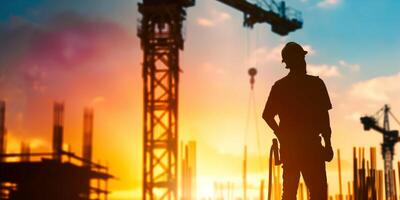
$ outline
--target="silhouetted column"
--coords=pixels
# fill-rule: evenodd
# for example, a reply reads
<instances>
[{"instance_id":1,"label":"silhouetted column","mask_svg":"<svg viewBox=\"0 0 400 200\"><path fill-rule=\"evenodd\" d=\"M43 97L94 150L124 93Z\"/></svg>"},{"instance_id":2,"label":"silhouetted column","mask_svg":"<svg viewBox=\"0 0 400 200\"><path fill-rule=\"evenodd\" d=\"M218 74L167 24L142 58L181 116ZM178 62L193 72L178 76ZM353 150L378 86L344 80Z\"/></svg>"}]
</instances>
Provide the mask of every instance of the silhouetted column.
<instances>
[{"instance_id":1,"label":"silhouetted column","mask_svg":"<svg viewBox=\"0 0 400 200\"><path fill-rule=\"evenodd\" d=\"M84 113L84 115L83 140L82 155L85 161L83 163L84 166L90 166L90 163L92 159L92 148L93 128L93 109L89 108L85 108ZM85 162L88 161L90 162Z\"/></svg>"},{"instance_id":2,"label":"silhouetted column","mask_svg":"<svg viewBox=\"0 0 400 200\"><path fill-rule=\"evenodd\" d=\"M23 162L29 162L30 160L30 148L29 143L21 142L21 154L22 154L20 158L20 161Z\"/></svg>"},{"instance_id":3,"label":"silhouetted column","mask_svg":"<svg viewBox=\"0 0 400 200\"><path fill-rule=\"evenodd\" d=\"M4 101L0 101L0 154L5 154L6 152L6 137L5 120L5 103ZM4 161L4 158L2 157L0 157L0 162Z\"/></svg>"},{"instance_id":4,"label":"silhouetted column","mask_svg":"<svg viewBox=\"0 0 400 200\"><path fill-rule=\"evenodd\" d=\"M53 132L53 149L54 157L52 157L56 160L61 161L62 151L63 137L63 133L64 113L64 104L62 103L57 103L57 101L54 105Z\"/></svg>"}]
</instances>

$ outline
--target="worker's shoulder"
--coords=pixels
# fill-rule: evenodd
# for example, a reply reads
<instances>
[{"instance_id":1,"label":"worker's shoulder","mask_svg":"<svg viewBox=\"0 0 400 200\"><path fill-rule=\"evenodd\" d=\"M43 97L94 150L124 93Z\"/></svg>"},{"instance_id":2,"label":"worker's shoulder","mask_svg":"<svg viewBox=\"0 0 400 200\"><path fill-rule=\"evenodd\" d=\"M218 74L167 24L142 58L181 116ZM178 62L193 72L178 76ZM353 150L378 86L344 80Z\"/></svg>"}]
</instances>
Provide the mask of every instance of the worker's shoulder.
<instances>
[{"instance_id":1,"label":"worker's shoulder","mask_svg":"<svg viewBox=\"0 0 400 200\"><path fill-rule=\"evenodd\" d=\"M319 76L307 75L303 78L295 78L288 76L286 76L276 81L273 86L276 90L286 90L287 88L291 88L295 85L308 85L308 87L319 87L317 88L324 87L324 85L325 85L323 81Z\"/></svg>"},{"instance_id":2,"label":"worker's shoulder","mask_svg":"<svg viewBox=\"0 0 400 200\"><path fill-rule=\"evenodd\" d=\"M306 80L305 84L309 86L307 87L316 88L323 88L325 87L325 83L324 82L319 76L307 75L306 76Z\"/></svg>"},{"instance_id":3,"label":"worker's shoulder","mask_svg":"<svg viewBox=\"0 0 400 200\"><path fill-rule=\"evenodd\" d=\"M308 75L307 73L306 78L307 80L315 82L323 83L323 80L318 76Z\"/></svg>"},{"instance_id":4,"label":"worker's shoulder","mask_svg":"<svg viewBox=\"0 0 400 200\"><path fill-rule=\"evenodd\" d=\"M285 77L283 77L280 79L276 81L275 82L273 86L274 87L276 88L281 86L285 84L285 81L286 83L288 79L286 75Z\"/></svg>"},{"instance_id":5,"label":"worker's shoulder","mask_svg":"<svg viewBox=\"0 0 400 200\"><path fill-rule=\"evenodd\" d=\"M307 74L304 79L302 78L299 79L288 76L283 77L280 79L276 81L274 85L278 86L281 85L285 85L286 83L290 83L299 81L303 81L316 82L323 83L323 80L318 76L309 75Z\"/></svg>"}]
</instances>

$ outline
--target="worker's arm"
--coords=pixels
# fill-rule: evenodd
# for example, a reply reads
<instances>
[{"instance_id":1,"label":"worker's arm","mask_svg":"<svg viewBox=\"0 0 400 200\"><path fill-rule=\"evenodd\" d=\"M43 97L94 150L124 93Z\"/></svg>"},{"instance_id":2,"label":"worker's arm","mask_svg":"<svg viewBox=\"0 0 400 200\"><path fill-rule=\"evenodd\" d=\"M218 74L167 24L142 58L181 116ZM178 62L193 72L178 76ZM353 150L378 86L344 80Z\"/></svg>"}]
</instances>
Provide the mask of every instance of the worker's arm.
<instances>
[{"instance_id":1,"label":"worker's arm","mask_svg":"<svg viewBox=\"0 0 400 200\"><path fill-rule=\"evenodd\" d=\"M262 116L265 121L268 125L274 132L276 135L279 131L279 127L277 123L274 118L276 115L276 113L274 113L268 112L267 105L265 108Z\"/></svg>"},{"instance_id":2,"label":"worker's arm","mask_svg":"<svg viewBox=\"0 0 400 200\"><path fill-rule=\"evenodd\" d=\"M262 117L268 125L274 132L274 133L278 138L279 140L279 126L275 120L275 116L277 115L277 109L278 105L276 104L280 101L277 101L276 86L272 86L272 87L267 101L263 112Z\"/></svg>"},{"instance_id":3,"label":"worker's arm","mask_svg":"<svg viewBox=\"0 0 400 200\"><path fill-rule=\"evenodd\" d=\"M320 108L322 112L320 116L321 120L320 122L319 120L320 126L320 131L325 143L325 161L329 161L328 162L332 160L334 155L331 142L331 130L330 123L329 110L332 109L332 105L330 101L329 95L326 87L323 81L320 79L320 100Z\"/></svg>"},{"instance_id":4,"label":"worker's arm","mask_svg":"<svg viewBox=\"0 0 400 200\"><path fill-rule=\"evenodd\" d=\"M326 161L330 162L333 158L334 154L332 147L331 140L331 132L329 115L328 111L325 111L322 115L322 121L323 125L322 127L321 134L324 140L325 148L324 146L325 161Z\"/></svg>"},{"instance_id":5,"label":"worker's arm","mask_svg":"<svg viewBox=\"0 0 400 200\"><path fill-rule=\"evenodd\" d=\"M331 133L330 120L329 113L330 112L326 111L322 114L322 119L323 127L321 131L322 136L324 139L325 146L331 146Z\"/></svg>"}]
</instances>

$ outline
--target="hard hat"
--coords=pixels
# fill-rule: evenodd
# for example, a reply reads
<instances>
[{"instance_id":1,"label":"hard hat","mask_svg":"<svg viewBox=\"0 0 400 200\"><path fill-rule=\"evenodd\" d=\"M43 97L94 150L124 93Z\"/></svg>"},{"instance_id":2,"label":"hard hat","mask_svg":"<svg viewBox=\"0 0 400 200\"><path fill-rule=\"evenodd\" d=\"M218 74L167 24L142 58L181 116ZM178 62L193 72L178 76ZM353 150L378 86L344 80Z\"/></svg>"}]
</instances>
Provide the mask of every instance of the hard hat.
<instances>
[{"instance_id":1,"label":"hard hat","mask_svg":"<svg viewBox=\"0 0 400 200\"><path fill-rule=\"evenodd\" d=\"M288 42L284 47L281 52L282 60L282 62L285 62L286 59L290 59L291 57L301 55L303 56L307 54L308 52L303 49L302 46L294 42Z\"/></svg>"}]
</instances>

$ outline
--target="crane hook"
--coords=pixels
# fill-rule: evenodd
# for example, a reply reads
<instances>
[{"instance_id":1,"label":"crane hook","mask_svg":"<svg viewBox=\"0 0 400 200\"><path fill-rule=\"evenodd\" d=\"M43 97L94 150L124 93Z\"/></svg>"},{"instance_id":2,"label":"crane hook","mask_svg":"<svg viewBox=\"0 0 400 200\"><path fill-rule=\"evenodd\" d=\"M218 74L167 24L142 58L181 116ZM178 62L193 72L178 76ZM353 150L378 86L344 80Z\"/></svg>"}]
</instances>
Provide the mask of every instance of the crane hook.
<instances>
[{"instance_id":1,"label":"crane hook","mask_svg":"<svg viewBox=\"0 0 400 200\"><path fill-rule=\"evenodd\" d=\"M257 69L255 68L250 68L248 71L249 76L250 74L250 81L252 91L253 89L253 85L254 87L255 80L254 78L257 73Z\"/></svg>"}]
</instances>

